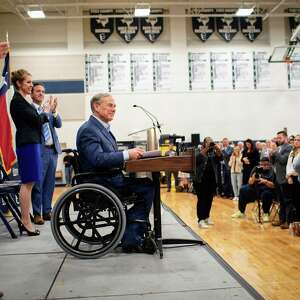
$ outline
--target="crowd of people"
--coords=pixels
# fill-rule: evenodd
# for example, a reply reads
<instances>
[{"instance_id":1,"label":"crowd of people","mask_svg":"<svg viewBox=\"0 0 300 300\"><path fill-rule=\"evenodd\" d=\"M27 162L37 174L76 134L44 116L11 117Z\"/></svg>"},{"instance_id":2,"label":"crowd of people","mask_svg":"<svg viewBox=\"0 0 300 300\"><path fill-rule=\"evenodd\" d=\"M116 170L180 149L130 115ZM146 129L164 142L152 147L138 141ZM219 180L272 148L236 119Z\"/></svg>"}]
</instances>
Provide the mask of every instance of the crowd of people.
<instances>
[{"instance_id":1,"label":"crowd of people","mask_svg":"<svg viewBox=\"0 0 300 300\"><path fill-rule=\"evenodd\" d=\"M198 198L197 211L199 227L206 228L213 223L209 217L210 208L214 193L224 198L228 198L238 201L238 210L232 216L232 218L244 218L247 204L256 200L262 201L263 219L264 222L270 222L270 208L274 200L279 203L280 210L279 219L272 222L272 226L279 226L283 229L287 229L292 222L300 222L300 179L299 175L300 155L300 135L290 136L289 138L285 131L279 131L273 139L265 141L259 141L255 142L250 139L240 142L230 143L226 137L220 143L214 143L211 138L205 138L203 144L200 148L197 154L197 172L193 179L194 188ZM211 191L208 196L208 190Z\"/></svg>"}]
</instances>

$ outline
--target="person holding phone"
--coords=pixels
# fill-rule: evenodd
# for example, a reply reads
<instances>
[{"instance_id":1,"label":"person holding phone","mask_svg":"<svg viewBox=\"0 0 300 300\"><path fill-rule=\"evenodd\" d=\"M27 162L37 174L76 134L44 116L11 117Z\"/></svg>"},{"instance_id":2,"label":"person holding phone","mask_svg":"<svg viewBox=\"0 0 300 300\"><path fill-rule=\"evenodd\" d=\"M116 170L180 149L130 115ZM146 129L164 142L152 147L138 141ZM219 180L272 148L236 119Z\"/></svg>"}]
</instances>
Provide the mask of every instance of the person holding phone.
<instances>
[{"instance_id":1,"label":"person holding phone","mask_svg":"<svg viewBox=\"0 0 300 300\"><path fill-rule=\"evenodd\" d=\"M212 137L206 137L203 142L203 147L196 155L196 171L195 175L193 179L193 185L195 189L198 200L197 205L197 210L198 224L200 228L208 228L208 225L212 225L214 224L210 218L210 212L212 204L213 198L216 192L217 182L217 165L221 162L223 158L221 150L219 146L213 142Z\"/></svg>"},{"instance_id":2,"label":"person holding phone","mask_svg":"<svg viewBox=\"0 0 300 300\"><path fill-rule=\"evenodd\" d=\"M241 161L242 157L239 146L235 146L232 154L229 161L229 165L231 172L231 181L234 193L234 199L232 200L238 201L239 199L239 193L242 183L242 170L243 166Z\"/></svg>"},{"instance_id":3,"label":"person holding phone","mask_svg":"<svg viewBox=\"0 0 300 300\"><path fill-rule=\"evenodd\" d=\"M250 177L251 172L255 166L257 166L259 163L260 158L259 153L256 148L255 149L254 143L251 139L247 139L244 143L244 149L242 152L243 173L243 185L248 184L248 181Z\"/></svg>"}]
</instances>

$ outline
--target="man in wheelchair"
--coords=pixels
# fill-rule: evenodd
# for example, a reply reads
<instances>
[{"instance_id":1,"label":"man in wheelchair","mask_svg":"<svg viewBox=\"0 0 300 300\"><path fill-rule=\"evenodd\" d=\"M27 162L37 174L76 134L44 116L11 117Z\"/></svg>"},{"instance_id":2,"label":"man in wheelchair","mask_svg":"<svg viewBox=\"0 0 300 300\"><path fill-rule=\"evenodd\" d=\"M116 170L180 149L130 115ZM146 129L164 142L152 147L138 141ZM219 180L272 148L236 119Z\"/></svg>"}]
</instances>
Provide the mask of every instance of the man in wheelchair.
<instances>
[{"instance_id":1,"label":"man in wheelchair","mask_svg":"<svg viewBox=\"0 0 300 300\"><path fill-rule=\"evenodd\" d=\"M239 209L237 212L232 215L232 218L241 218L245 217L246 206L249 202L253 202L258 199L262 200L263 216L263 221L268 223L269 219L269 213L272 202L275 196L275 173L269 160L267 157L263 157L260 161L259 166L254 167L251 173L248 184L241 187L240 192L239 201L238 205Z\"/></svg>"},{"instance_id":2,"label":"man in wheelchair","mask_svg":"<svg viewBox=\"0 0 300 300\"><path fill-rule=\"evenodd\" d=\"M144 151L139 148L130 149L126 151L118 151L116 140L114 136L111 132L109 123L113 120L116 110L116 105L114 100L110 94L97 94L91 98L90 104L92 113L88 121L83 124L79 129L76 142L79 155L79 160L82 172L102 172L102 175L96 176L96 182L113 190L120 195L120 198L135 194L137 199L131 208L126 211L126 216L127 222L125 231L121 242L123 251L128 253L133 252L142 252L152 254L156 251L155 243L150 242L146 234L149 229L149 215L154 197L154 186L151 180L147 178L135 178L125 177L122 172L125 160L136 160L142 157Z\"/></svg>"}]
</instances>

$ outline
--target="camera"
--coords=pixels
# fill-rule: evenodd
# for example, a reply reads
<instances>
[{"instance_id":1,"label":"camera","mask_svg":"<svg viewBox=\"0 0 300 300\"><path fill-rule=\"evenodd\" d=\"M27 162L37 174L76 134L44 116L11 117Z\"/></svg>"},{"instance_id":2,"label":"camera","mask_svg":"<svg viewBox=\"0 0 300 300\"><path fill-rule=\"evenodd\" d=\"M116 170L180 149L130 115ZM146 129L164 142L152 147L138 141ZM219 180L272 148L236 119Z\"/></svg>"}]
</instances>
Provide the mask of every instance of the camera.
<instances>
[{"instance_id":1,"label":"camera","mask_svg":"<svg viewBox=\"0 0 300 300\"><path fill-rule=\"evenodd\" d=\"M210 153L214 151L215 143L214 142L210 142L208 148L208 152Z\"/></svg>"},{"instance_id":2,"label":"camera","mask_svg":"<svg viewBox=\"0 0 300 300\"><path fill-rule=\"evenodd\" d=\"M255 175L255 179L260 179L264 169L261 167L257 167L255 170L254 177Z\"/></svg>"}]
</instances>

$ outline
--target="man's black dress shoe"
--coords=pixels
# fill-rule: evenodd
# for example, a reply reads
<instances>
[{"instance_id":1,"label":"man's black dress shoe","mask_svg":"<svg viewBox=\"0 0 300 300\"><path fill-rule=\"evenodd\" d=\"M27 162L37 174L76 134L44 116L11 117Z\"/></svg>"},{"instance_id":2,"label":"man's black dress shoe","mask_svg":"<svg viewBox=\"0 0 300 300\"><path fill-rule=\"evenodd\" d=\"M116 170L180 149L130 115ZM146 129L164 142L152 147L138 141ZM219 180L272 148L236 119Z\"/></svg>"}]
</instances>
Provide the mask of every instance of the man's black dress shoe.
<instances>
[{"instance_id":1,"label":"man's black dress shoe","mask_svg":"<svg viewBox=\"0 0 300 300\"><path fill-rule=\"evenodd\" d=\"M157 246L154 240L150 237L146 237L144 240L142 248L143 248L144 253L151 254L157 253L156 252L157 250Z\"/></svg>"},{"instance_id":2,"label":"man's black dress shoe","mask_svg":"<svg viewBox=\"0 0 300 300\"><path fill-rule=\"evenodd\" d=\"M34 222L33 220L34 224L40 225L43 225L44 223L44 222L43 218L39 215L34 215Z\"/></svg>"},{"instance_id":3,"label":"man's black dress shoe","mask_svg":"<svg viewBox=\"0 0 300 300\"><path fill-rule=\"evenodd\" d=\"M46 221L50 221L51 219L51 213L46 213L48 214L43 214L43 220Z\"/></svg>"},{"instance_id":4,"label":"man's black dress shoe","mask_svg":"<svg viewBox=\"0 0 300 300\"><path fill-rule=\"evenodd\" d=\"M142 245L123 245L122 248L123 252L126 253L140 253L153 254L156 252L157 248L155 241L152 238L146 237L144 240Z\"/></svg>"}]
</instances>

